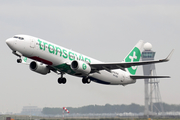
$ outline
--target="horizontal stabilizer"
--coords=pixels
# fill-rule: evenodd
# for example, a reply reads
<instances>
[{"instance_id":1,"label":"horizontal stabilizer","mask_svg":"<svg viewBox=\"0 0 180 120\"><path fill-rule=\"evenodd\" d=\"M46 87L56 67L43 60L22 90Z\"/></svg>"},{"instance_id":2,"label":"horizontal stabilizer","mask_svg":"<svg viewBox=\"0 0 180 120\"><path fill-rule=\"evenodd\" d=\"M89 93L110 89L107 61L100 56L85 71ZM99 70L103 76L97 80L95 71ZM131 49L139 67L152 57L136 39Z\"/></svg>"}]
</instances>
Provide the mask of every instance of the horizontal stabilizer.
<instances>
[{"instance_id":1,"label":"horizontal stabilizer","mask_svg":"<svg viewBox=\"0 0 180 120\"><path fill-rule=\"evenodd\" d=\"M170 76L144 76L134 75L129 76L133 79L142 79L155 78L170 78Z\"/></svg>"}]
</instances>

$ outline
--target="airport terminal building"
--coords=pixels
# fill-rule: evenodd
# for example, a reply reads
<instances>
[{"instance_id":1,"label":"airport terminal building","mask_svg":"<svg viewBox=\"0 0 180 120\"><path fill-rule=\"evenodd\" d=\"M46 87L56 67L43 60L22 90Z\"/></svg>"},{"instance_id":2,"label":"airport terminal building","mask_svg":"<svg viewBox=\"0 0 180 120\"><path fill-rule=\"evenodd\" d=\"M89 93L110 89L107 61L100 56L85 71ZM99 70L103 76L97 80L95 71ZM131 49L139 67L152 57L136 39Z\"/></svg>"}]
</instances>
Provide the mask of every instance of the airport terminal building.
<instances>
[{"instance_id":1,"label":"airport terminal building","mask_svg":"<svg viewBox=\"0 0 180 120\"><path fill-rule=\"evenodd\" d=\"M22 115L31 115L36 116L41 115L41 113L42 109L37 107L38 106L24 106L21 112Z\"/></svg>"}]
</instances>

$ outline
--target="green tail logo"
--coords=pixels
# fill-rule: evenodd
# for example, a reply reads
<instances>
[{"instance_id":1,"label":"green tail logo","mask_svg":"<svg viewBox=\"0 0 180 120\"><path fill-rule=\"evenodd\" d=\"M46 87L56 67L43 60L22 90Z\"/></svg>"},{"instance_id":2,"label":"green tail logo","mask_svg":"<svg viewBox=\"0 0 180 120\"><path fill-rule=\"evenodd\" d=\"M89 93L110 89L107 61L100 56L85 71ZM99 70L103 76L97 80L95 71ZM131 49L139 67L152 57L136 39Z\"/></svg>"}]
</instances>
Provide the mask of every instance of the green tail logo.
<instances>
[{"instance_id":1,"label":"green tail logo","mask_svg":"<svg viewBox=\"0 0 180 120\"><path fill-rule=\"evenodd\" d=\"M140 60L141 54L140 50L136 47L135 47L127 57L126 56L125 62L136 62ZM136 73L137 67L138 66L132 66L128 68L127 68L129 72L133 75Z\"/></svg>"}]
</instances>

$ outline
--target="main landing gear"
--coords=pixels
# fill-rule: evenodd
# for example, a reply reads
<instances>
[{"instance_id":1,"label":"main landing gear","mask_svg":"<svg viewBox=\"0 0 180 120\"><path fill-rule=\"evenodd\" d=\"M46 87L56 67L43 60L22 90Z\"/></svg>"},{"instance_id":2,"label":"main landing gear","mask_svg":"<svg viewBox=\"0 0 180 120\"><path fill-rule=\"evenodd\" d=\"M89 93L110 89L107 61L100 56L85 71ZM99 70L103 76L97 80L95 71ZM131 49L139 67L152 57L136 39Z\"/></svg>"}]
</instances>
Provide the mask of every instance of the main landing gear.
<instances>
[{"instance_id":1,"label":"main landing gear","mask_svg":"<svg viewBox=\"0 0 180 120\"><path fill-rule=\"evenodd\" d=\"M82 83L85 84L87 83L88 84L92 81L87 77L83 77L82 79Z\"/></svg>"},{"instance_id":2,"label":"main landing gear","mask_svg":"<svg viewBox=\"0 0 180 120\"><path fill-rule=\"evenodd\" d=\"M63 77L63 73L61 73L61 77L59 78L58 79L58 83L61 84L65 84L66 82L66 78Z\"/></svg>"},{"instance_id":3,"label":"main landing gear","mask_svg":"<svg viewBox=\"0 0 180 120\"><path fill-rule=\"evenodd\" d=\"M59 77L61 78L58 78L58 83L61 84L65 84L66 82L66 78L62 77L64 78Z\"/></svg>"},{"instance_id":4,"label":"main landing gear","mask_svg":"<svg viewBox=\"0 0 180 120\"><path fill-rule=\"evenodd\" d=\"M63 77L63 73L62 73L60 78L58 78L58 83L61 84L65 84L66 82L66 78ZM88 84L92 81L87 77L83 77L82 79L82 83L85 84L87 83Z\"/></svg>"}]
</instances>

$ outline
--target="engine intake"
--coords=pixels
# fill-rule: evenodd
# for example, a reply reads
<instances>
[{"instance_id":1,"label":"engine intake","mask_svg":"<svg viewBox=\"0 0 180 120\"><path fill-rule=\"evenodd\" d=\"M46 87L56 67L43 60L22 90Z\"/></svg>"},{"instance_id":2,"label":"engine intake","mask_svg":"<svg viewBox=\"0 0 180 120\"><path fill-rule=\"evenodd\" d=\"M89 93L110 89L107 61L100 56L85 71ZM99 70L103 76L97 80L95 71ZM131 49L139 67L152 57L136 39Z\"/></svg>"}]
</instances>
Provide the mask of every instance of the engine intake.
<instances>
[{"instance_id":1,"label":"engine intake","mask_svg":"<svg viewBox=\"0 0 180 120\"><path fill-rule=\"evenodd\" d=\"M50 69L46 67L47 66L38 62L32 61L29 66L32 71L45 75L48 73L50 73Z\"/></svg>"},{"instance_id":2,"label":"engine intake","mask_svg":"<svg viewBox=\"0 0 180 120\"><path fill-rule=\"evenodd\" d=\"M80 75L78 76L83 75L88 75L91 71L91 67L90 67L88 63L87 65L87 63L82 61L78 61L74 60L74 62L73 60L70 66L72 70L76 72L76 75Z\"/></svg>"}]
</instances>

